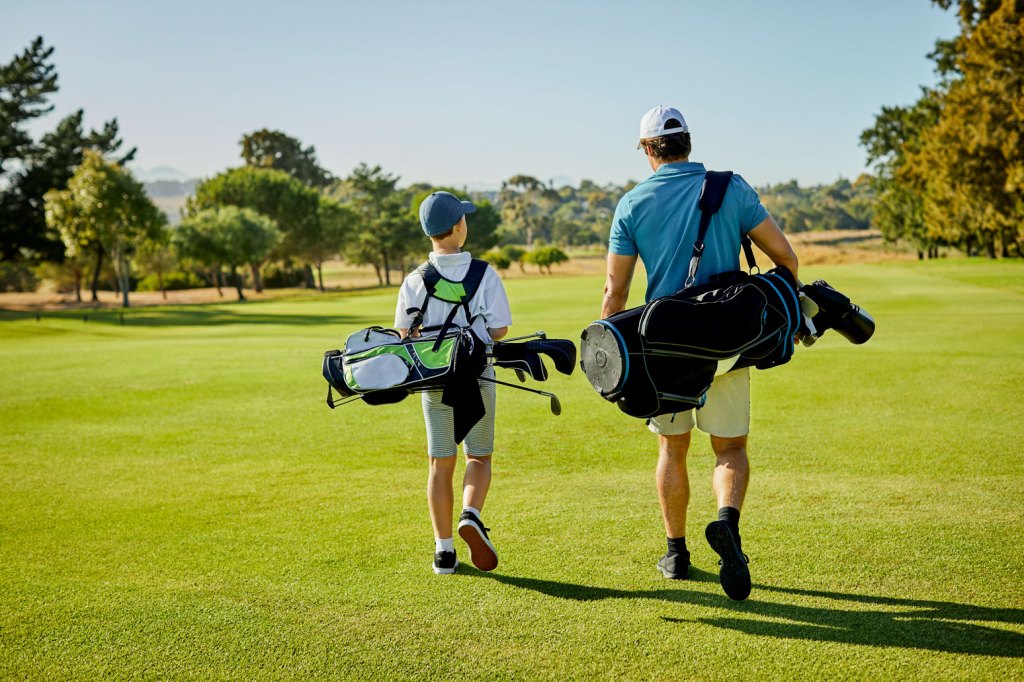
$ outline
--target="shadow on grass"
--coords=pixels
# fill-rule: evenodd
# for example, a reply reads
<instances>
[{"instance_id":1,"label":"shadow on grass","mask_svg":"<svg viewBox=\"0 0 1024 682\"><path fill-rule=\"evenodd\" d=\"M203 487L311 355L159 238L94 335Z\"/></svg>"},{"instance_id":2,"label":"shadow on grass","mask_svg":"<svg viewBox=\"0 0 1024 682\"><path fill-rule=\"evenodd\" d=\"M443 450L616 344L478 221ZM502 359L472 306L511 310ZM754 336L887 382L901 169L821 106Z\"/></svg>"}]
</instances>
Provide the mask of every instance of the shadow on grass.
<instances>
[{"instance_id":1,"label":"shadow on grass","mask_svg":"<svg viewBox=\"0 0 1024 682\"><path fill-rule=\"evenodd\" d=\"M102 309L96 310L58 311L40 313L2 311L0 321L27 320L33 319L41 323L51 320L78 322L89 324L118 325L143 327L206 326L246 324L259 325L354 325L371 324L380 320L348 315L324 315L250 312L243 308L237 311L219 307L198 305L185 309L166 310L130 309L126 311Z\"/></svg>"},{"instance_id":2,"label":"shadow on grass","mask_svg":"<svg viewBox=\"0 0 1024 682\"><path fill-rule=\"evenodd\" d=\"M930 650L949 653L1024 658L1024 635L978 623L1000 623L1024 626L1024 609L992 608L967 604L809 590L755 584L751 600L735 602L721 594L674 588L643 590L625 590L481 572L466 566L460 572L558 598L580 601L595 601L607 599L651 599L733 611L737 616L700 617L693 619L662 617L667 622L681 623L696 622L759 636L877 646ZM838 601L837 607L812 607L762 600L758 597L767 592ZM717 575L691 568L691 582L717 582ZM843 602L879 606L870 610L853 610L843 606Z\"/></svg>"}]
</instances>

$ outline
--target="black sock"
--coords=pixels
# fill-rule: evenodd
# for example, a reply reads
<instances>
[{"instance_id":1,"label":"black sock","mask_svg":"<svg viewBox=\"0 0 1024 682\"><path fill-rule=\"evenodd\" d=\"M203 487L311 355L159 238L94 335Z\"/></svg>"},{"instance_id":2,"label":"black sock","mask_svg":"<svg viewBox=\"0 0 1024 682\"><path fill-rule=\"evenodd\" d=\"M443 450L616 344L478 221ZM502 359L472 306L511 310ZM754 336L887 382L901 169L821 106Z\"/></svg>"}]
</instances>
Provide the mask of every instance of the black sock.
<instances>
[{"instance_id":1,"label":"black sock","mask_svg":"<svg viewBox=\"0 0 1024 682\"><path fill-rule=\"evenodd\" d=\"M738 525L740 517L740 512L738 509L731 507L723 507L718 510L718 519L727 523L734 534L738 543L740 543L740 536L738 528Z\"/></svg>"},{"instance_id":2,"label":"black sock","mask_svg":"<svg viewBox=\"0 0 1024 682\"><path fill-rule=\"evenodd\" d=\"M668 554L674 554L685 555L689 553L686 547L686 542L685 537L673 538L667 538Z\"/></svg>"}]
</instances>

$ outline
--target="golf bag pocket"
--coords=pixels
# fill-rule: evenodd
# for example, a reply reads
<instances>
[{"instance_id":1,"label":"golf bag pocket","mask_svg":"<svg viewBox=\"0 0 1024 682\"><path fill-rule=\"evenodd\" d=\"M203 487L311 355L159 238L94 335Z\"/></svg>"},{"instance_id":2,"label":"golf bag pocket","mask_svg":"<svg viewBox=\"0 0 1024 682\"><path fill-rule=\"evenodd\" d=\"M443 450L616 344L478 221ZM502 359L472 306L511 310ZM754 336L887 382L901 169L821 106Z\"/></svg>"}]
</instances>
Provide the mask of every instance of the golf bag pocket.
<instances>
[{"instance_id":1,"label":"golf bag pocket","mask_svg":"<svg viewBox=\"0 0 1024 682\"><path fill-rule=\"evenodd\" d=\"M373 327L356 332L347 338L344 352L332 351L325 361L324 376L333 386L341 382L343 392L362 395L397 389L412 391L443 387L447 378L455 369L461 348L474 348L475 340L469 330L454 328L440 336L436 335L402 339L396 331Z\"/></svg>"},{"instance_id":2,"label":"golf bag pocket","mask_svg":"<svg viewBox=\"0 0 1024 682\"><path fill-rule=\"evenodd\" d=\"M350 388L356 391L365 391L385 389L397 386L407 381L410 374L410 367L404 359L397 354L386 352L352 362L345 363L345 379Z\"/></svg>"},{"instance_id":3,"label":"golf bag pocket","mask_svg":"<svg viewBox=\"0 0 1024 682\"><path fill-rule=\"evenodd\" d=\"M396 330L376 326L364 329L349 335L345 344L344 355L352 355L376 347L400 342L401 338L399 334Z\"/></svg>"},{"instance_id":4,"label":"golf bag pocket","mask_svg":"<svg viewBox=\"0 0 1024 682\"><path fill-rule=\"evenodd\" d=\"M660 350L713 360L722 360L738 355L759 340L764 333L767 301L763 292L753 286L734 285L698 298L684 298L680 296L670 296L654 300L646 308L640 321L640 334L648 349Z\"/></svg>"}]
</instances>

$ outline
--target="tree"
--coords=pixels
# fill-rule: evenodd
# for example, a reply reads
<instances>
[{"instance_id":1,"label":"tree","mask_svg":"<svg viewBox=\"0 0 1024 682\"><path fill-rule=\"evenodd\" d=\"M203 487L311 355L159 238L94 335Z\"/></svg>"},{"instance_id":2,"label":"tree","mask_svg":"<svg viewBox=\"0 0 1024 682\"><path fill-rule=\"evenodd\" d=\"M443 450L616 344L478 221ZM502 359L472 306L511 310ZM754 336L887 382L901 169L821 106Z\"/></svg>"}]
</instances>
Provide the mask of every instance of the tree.
<instances>
[{"instance_id":1,"label":"tree","mask_svg":"<svg viewBox=\"0 0 1024 682\"><path fill-rule=\"evenodd\" d=\"M177 266L178 262L172 247L170 233L167 229L162 228L149 237L143 240L136 252L136 261L144 271L156 276L159 288L162 294L163 299L167 300L167 294L164 277Z\"/></svg>"},{"instance_id":2,"label":"tree","mask_svg":"<svg viewBox=\"0 0 1024 682\"><path fill-rule=\"evenodd\" d=\"M281 238L280 232L272 220L251 209L231 206L204 209L185 218L176 230L175 243L180 253L218 271L224 266L228 266L231 283L235 286L239 301L244 301L243 284L238 268L263 261Z\"/></svg>"},{"instance_id":3,"label":"tree","mask_svg":"<svg viewBox=\"0 0 1024 682\"><path fill-rule=\"evenodd\" d=\"M0 177L11 169L6 167L9 161L24 158L33 141L24 127L27 122L51 112L54 106L48 103L48 96L57 91L57 76L54 65L50 62L54 47L45 47L42 37L37 37L28 48L6 65L0 65Z\"/></svg>"},{"instance_id":4,"label":"tree","mask_svg":"<svg viewBox=\"0 0 1024 682\"><path fill-rule=\"evenodd\" d=\"M961 3L962 34L958 40L954 62L958 76L950 80L936 123L922 132L920 146L908 156L908 167L924 189L924 214L934 236L950 244L975 239L990 256L1007 255L1012 244L1020 255L1020 245L1024 238L1024 3L1013 0L997 2Z\"/></svg>"},{"instance_id":5,"label":"tree","mask_svg":"<svg viewBox=\"0 0 1024 682\"><path fill-rule=\"evenodd\" d=\"M129 308L130 274L130 259L138 245L147 238L153 238L166 223L165 216L146 195L142 186L130 173L117 164L107 161L98 151L86 150L82 163L75 171L66 190L51 190L46 196L46 204L54 207L45 214L55 222L50 227L62 233L61 219L75 222L75 228L67 232L81 235L90 230L111 258L122 295L122 305Z\"/></svg>"},{"instance_id":6,"label":"tree","mask_svg":"<svg viewBox=\"0 0 1024 682\"><path fill-rule=\"evenodd\" d=\"M293 257L308 263L309 245L318 238L319 230L318 214L320 202L319 193L282 171L263 168L243 167L226 171L199 184L193 197L188 200L185 211L189 217L204 209L222 206L232 206L251 209L273 220L282 234L281 240L270 256L281 259ZM306 265L306 284L310 287L315 286L311 267ZM261 281L258 265L252 265L254 284Z\"/></svg>"},{"instance_id":7,"label":"tree","mask_svg":"<svg viewBox=\"0 0 1024 682\"><path fill-rule=\"evenodd\" d=\"M962 31L952 40L938 41L932 55L940 81L934 88L923 89L921 100L909 107L884 107L873 126L860 137L876 170L876 221L888 238L909 238L918 244L919 254L937 255L937 243L956 245L971 253L976 246L983 245L989 256L1008 255L1012 246L1020 256L1024 239L1024 112L1024 4L1019 0L934 0L946 10L957 3Z\"/></svg>"},{"instance_id":8,"label":"tree","mask_svg":"<svg viewBox=\"0 0 1024 682\"><path fill-rule=\"evenodd\" d=\"M307 255L315 265L320 292L325 291L323 281L322 266L323 262L339 254L344 247L350 235L354 230L358 222L358 216L353 209L327 197L320 197L318 212L318 223L319 231L316 239L308 247Z\"/></svg>"},{"instance_id":9,"label":"tree","mask_svg":"<svg viewBox=\"0 0 1024 682\"><path fill-rule=\"evenodd\" d=\"M540 246L526 253L523 258L528 262L535 264L542 273L545 269L548 274L552 274L551 266L569 261L568 256L560 248L553 246Z\"/></svg>"},{"instance_id":10,"label":"tree","mask_svg":"<svg viewBox=\"0 0 1024 682\"><path fill-rule=\"evenodd\" d=\"M528 245L532 245L535 237L550 238L551 219L550 214L561 198L557 192L548 188L536 178L528 175L516 175L503 182L499 198L502 204L502 219L514 233Z\"/></svg>"},{"instance_id":11,"label":"tree","mask_svg":"<svg viewBox=\"0 0 1024 682\"><path fill-rule=\"evenodd\" d=\"M391 284L390 272L393 267L401 267L405 256L424 243L424 238L418 222L411 209L411 197L397 189L398 176L385 173L380 166L371 167L361 163L334 191L334 196L351 207L356 212L358 228L348 241L344 253L346 259L357 264L370 264L374 266L380 284Z\"/></svg>"},{"instance_id":12,"label":"tree","mask_svg":"<svg viewBox=\"0 0 1024 682\"><path fill-rule=\"evenodd\" d=\"M503 255L508 259L510 263L518 263L521 272L525 273L525 261L524 257L527 252L526 250L518 246L512 245L506 245L501 248Z\"/></svg>"},{"instance_id":13,"label":"tree","mask_svg":"<svg viewBox=\"0 0 1024 682\"><path fill-rule=\"evenodd\" d=\"M481 257L495 267L502 274L507 271L511 264L511 261L502 249L494 248L483 253Z\"/></svg>"},{"instance_id":14,"label":"tree","mask_svg":"<svg viewBox=\"0 0 1024 682\"><path fill-rule=\"evenodd\" d=\"M176 228L173 237L173 245L181 257L189 259L207 268L219 296L223 296L220 285L220 273L225 257L220 242L219 227L221 206L195 211L186 216Z\"/></svg>"},{"instance_id":15,"label":"tree","mask_svg":"<svg viewBox=\"0 0 1024 682\"><path fill-rule=\"evenodd\" d=\"M281 132L262 129L243 136L241 141L243 161L248 166L281 170L307 185L318 189L326 187L333 179L329 173L319 165L313 145L303 149L300 141Z\"/></svg>"},{"instance_id":16,"label":"tree","mask_svg":"<svg viewBox=\"0 0 1024 682\"><path fill-rule=\"evenodd\" d=\"M84 131L82 110L72 113L59 122L56 128L34 143L24 127L30 121L52 111L52 105L47 104L48 96L57 91L57 76L50 60L54 48L45 47L41 38L37 38L28 49L8 64L0 66L0 261L18 258L61 262L64 258L65 246L57 234L47 230L43 197L49 190L65 188L75 168L83 162L83 150L95 149L121 165L133 159L135 149L122 153L116 118L108 122L99 130ZM93 249L96 266L93 278L93 301L97 300L95 290L104 254L97 243Z\"/></svg>"},{"instance_id":17,"label":"tree","mask_svg":"<svg viewBox=\"0 0 1024 682\"><path fill-rule=\"evenodd\" d=\"M81 207L70 192L53 191L47 194L45 200L45 220L50 228L58 233L65 247L67 260L72 266L75 282L76 301L81 302L81 277L83 269L82 265L87 253L93 250L93 245L98 243L98 235L82 212ZM93 302L97 301L95 287L93 293Z\"/></svg>"}]
</instances>

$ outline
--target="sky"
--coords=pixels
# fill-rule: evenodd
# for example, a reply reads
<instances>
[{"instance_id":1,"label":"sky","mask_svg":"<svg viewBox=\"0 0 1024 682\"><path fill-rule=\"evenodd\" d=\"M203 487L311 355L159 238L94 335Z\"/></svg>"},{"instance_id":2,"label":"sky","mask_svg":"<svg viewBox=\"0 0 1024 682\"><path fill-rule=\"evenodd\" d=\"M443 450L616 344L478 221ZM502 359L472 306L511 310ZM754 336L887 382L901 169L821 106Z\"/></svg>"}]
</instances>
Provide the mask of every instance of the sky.
<instances>
[{"instance_id":1,"label":"sky","mask_svg":"<svg viewBox=\"0 0 1024 682\"><path fill-rule=\"evenodd\" d=\"M929 0L787 1L698 2L693 0L623 1L408 2L399 0L304 2L207 0L203 2L0 0L0 60L6 62L40 34L52 46L60 82L54 112L31 127L37 135L53 127L61 116L84 107L89 127L117 117L126 143L138 147L135 169L170 166L191 177L207 177L239 163L241 135L262 128L278 129L314 147L323 167L344 177L360 162L377 165L409 182L488 188L517 173L575 183L586 178L602 184L646 177L651 171L636 146L641 115L660 103L681 109L694 140L691 158L713 169L736 171L756 186L795 179L806 185L855 177L865 170L865 155L857 140L883 105L910 104L935 77L928 55L936 39L957 33L955 12L938 10Z\"/></svg>"}]
</instances>

